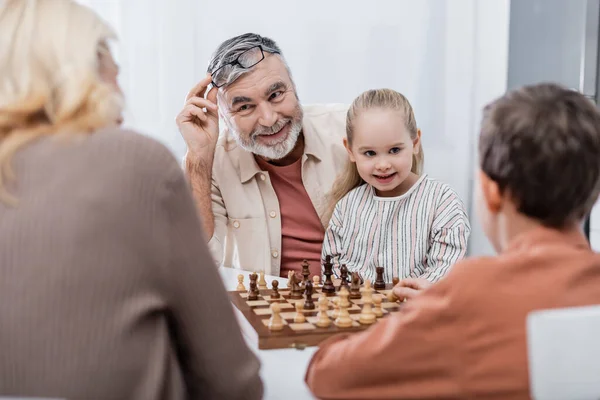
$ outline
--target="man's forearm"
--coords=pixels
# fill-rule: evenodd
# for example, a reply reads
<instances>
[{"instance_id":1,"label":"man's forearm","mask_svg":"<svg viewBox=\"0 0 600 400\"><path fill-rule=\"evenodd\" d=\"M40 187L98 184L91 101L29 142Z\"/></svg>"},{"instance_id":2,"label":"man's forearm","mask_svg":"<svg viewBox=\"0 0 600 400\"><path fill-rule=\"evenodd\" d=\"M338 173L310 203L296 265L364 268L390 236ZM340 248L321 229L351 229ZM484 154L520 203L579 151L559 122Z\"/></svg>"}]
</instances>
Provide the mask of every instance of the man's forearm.
<instances>
[{"instance_id":1,"label":"man's forearm","mask_svg":"<svg viewBox=\"0 0 600 400\"><path fill-rule=\"evenodd\" d=\"M186 173L190 182L197 209L202 220L203 227L208 240L213 236L214 230L214 217L212 209L211 189L212 173L212 157L203 158L191 156L188 154L185 161L185 167ZM207 158L211 162L206 162Z\"/></svg>"}]
</instances>

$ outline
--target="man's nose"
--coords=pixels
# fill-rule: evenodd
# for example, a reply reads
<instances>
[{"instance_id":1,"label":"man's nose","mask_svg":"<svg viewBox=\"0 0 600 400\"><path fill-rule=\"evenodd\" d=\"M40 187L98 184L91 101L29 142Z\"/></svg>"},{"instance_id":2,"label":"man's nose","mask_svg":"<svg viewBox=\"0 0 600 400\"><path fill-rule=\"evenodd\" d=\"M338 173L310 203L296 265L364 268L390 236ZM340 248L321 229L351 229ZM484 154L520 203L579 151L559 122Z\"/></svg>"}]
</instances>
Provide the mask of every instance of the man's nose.
<instances>
[{"instance_id":1,"label":"man's nose","mask_svg":"<svg viewBox=\"0 0 600 400\"><path fill-rule=\"evenodd\" d=\"M258 123L265 127L272 127L277 122L278 118L278 113L274 110L272 104L268 103L262 103L259 107L259 116Z\"/></svg>"}]
</instances>

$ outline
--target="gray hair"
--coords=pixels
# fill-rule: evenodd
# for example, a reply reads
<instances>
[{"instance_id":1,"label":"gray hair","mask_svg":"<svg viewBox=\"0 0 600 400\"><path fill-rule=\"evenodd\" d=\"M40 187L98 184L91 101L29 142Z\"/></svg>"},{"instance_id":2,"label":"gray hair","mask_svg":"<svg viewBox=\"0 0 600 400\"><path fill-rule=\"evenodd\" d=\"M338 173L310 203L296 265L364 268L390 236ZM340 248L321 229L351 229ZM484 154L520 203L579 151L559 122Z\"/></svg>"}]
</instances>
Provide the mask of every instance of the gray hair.
<instances>
[{"instance_id":1,"label":"gray hair","mask_svg":"<svg viewBox=\"0 0 600 400\"><path fill-rule=\"evenodd\" d=\"M223 42L216 50L213 54L208 65L207 72L211 73L217 69L235 60L244 52L254 47L258 46L262 47L263 52L274 54L279 57L284 64L291 79L291 73L288 65L284 58L281 50L274 40L252 33L247 33L229 39ZM251 70L244 68L239 65L234 65L231 70L224 86L228 86L241 76Z\"/></svg>"}]
</instances>

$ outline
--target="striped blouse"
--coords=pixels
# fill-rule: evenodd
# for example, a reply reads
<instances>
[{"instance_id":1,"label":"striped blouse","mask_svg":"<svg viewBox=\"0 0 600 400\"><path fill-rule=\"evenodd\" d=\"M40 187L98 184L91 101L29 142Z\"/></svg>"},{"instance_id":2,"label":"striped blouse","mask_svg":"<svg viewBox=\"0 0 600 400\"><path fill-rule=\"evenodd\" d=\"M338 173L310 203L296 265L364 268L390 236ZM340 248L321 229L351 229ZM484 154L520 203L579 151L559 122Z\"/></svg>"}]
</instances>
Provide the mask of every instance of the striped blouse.
<instances>
[{"instance_id":1,"label":"striped blouse","mask_svg":"<svg viewBox=\"0 0 600 400\"><path fill-rule=\"evenodd\" d=\"M349 192L336 206L326 232L322 252L323 262L326 255L334 256L334 274L339 277L339 266L345 263L351 273L356 271L365 279L376 280L375 267L384 266L384 281L391 282L392 278L421 277L435 282L446 274L451 266L465 256L470 229L470 225L463 203L455 192L447 185L423 175L406 193L398 197L378 197L373 187L367 184L362 185Z\"/></svg>"}]
</instances>

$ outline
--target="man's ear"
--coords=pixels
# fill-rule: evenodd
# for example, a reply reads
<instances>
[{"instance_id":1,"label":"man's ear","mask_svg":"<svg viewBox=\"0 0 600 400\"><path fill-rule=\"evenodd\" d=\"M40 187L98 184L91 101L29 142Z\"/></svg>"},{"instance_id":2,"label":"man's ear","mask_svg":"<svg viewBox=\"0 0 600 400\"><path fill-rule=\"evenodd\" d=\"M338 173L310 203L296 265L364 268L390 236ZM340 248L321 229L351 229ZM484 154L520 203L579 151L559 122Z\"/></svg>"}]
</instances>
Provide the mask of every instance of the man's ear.
<instances>
[{"instance_id":1,"label":"man's ear","mask_svg":"<svg viewBox=\"0 0 600 400\"><path fill-rule=\"evenodd\" d=\"M344 146L346 149L348 153L350 161L352 162L356 162L354 155L352 151L349 143L346 137L345 139L344 137L343 142Z\"/></svg>"},{"instance_id":2,"label":"man's ear","mask_svg":"<svg viewBox=\"0 0 600 400\"><path fill-rule=\"evenodd\" d=\"M487 174L480 170L479 173L479 179L481 187L481 191L483 196L486 208L492 213L497 214L502 208L504 199L497 183L490 178Z\"/></svg>"}]
</instances>

